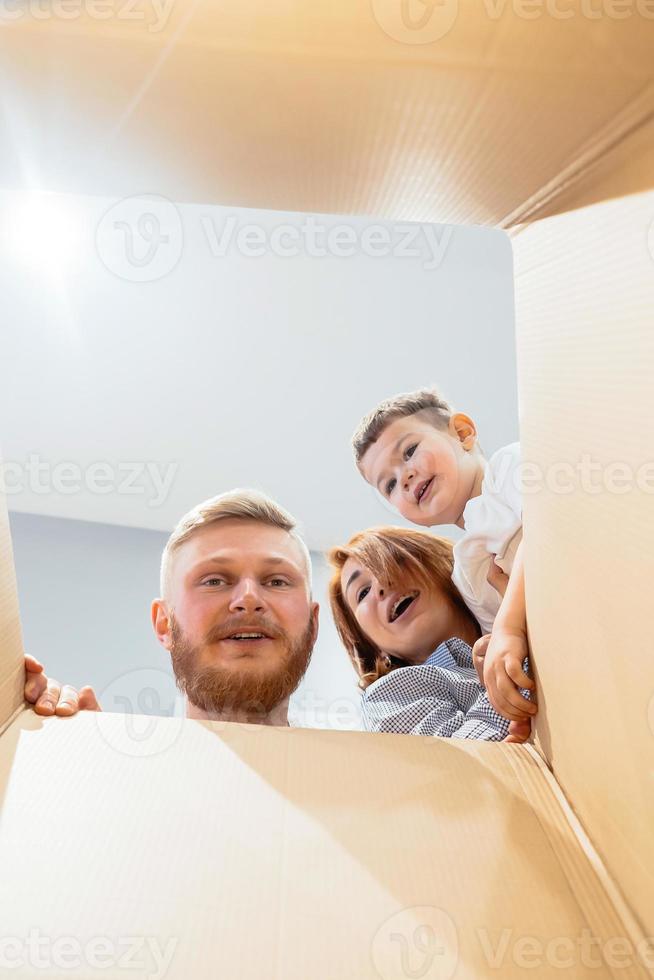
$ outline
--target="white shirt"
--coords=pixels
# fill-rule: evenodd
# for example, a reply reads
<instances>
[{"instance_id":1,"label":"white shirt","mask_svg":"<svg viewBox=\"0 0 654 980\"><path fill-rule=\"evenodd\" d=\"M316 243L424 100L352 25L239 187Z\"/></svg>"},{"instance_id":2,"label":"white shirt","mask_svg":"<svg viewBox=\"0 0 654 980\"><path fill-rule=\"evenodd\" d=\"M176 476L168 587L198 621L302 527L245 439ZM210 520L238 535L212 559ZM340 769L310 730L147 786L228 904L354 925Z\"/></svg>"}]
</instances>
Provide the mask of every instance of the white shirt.
<instances>
[{"instance_id":1,"label":"white shirt","mask_svg":"<svg viewBox=\"0 0 654 980\"><path fill-rule=\"evenodd\" d=\"M497 563L506 574L510 573L518 546L522 537L522 503L520 489L520 443L513 443L496 452L484 466L485 471L480 495L469 500L463 512L465 534L454 545L454 566L452 578L468 607L477 619L484 633L490 632L501 602L501 596L487 581L491 558L495 554Z\"/></svg>"}]
</instances>

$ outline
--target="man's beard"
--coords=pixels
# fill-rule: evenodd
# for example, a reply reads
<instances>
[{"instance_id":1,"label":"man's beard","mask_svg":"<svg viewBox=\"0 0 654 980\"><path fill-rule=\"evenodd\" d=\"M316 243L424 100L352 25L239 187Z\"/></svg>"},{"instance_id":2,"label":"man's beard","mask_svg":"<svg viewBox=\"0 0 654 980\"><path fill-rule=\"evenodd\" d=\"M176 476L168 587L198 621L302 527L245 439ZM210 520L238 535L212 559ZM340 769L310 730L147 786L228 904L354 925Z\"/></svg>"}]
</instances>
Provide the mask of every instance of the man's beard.
<instances>
[{"instance_id":1,"label":"man's beard","mask_svg":"<svg viewBox=\"0 0 654 980\"><path fill-rule=\"evenodd\" d=\"M294 692L306 671L310 661L314 642L314 633L311 618L300 637L293 641L280 628L263 621L255 622L248 617L249 632L259 627L269 633L276 641L276 649L271 654L270 664L259 662L254 669L239 670L238 663L234 661L227 667L217 659L212 663L202 662L202 652L206 647L192 644L171 613L171 658L177 686L192 704L210 714L227 714L246 717L250 720L254 717L267 715ZM208 632L205 644L214 643L243 627L234 619ZM280 641L283 641L283 651L279 651Z\"/></svg>"}]
</instances>

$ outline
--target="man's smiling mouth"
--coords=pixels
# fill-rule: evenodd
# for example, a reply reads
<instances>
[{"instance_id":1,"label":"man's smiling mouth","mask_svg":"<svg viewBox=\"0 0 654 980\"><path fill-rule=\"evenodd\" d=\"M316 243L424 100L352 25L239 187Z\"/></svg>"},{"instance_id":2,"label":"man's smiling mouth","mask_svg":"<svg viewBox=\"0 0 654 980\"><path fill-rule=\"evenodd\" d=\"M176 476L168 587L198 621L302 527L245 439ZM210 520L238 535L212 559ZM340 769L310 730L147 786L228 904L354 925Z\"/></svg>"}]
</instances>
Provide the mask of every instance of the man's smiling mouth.
<instances>
[{"instance_id":1,"label":"man's smiling mouth","mask_svg":"<svg viewBox=\"0 0 654 980\"><path fill-rule=\"evenodd\" d=\"M259 632L240 632L227 635L224 639L240 641L247 641L262 640L271 638L267 634Z\"/></svg>"},{"instance_id":2,"label":"man's smiling mouth","mask_svg":"<svg viewBox=\"0 0 654 980\"><path fill-rule=\"evenodd\" d=\"M414 492L414 495L418 506L426 493L433 483L434 477L424 481L417 486Z\"/></svg>"}]
</instances>

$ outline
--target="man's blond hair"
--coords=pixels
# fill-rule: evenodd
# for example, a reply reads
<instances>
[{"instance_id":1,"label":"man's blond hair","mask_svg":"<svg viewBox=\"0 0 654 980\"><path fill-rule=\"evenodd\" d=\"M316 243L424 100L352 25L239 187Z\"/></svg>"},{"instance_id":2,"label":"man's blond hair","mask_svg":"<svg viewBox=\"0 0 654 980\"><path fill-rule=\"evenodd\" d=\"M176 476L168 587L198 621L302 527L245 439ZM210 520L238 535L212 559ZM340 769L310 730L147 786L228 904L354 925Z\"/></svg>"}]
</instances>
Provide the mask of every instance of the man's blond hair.
<instances>
[{"instance_id":1,"label":"man's blond hair","mask_svg":"<svg viewBox=\"0 0 654 980\"><path fill-rule=\"evenodd\" d=\"M435 388L424 388L408 393L398 394L382 402L362 419L351 439L357 465L359 465L368 449L375 443L390 424L398 419L418 414L433 423L435 427L443 429L447 428L453 413L450 405Z\"/></svg>"},{"instance_id":2,"label":"man's blond hair","mask_svg":"<svg viewBox=\"0 0 654 980\"><path fill-rule=\"evenodd\" d=\"M234 519L255 522L285 530L297 542L303 557L309 590L311 590L311 561L309 551L299 532L296 521L291 514L262 492L250 489L236 489L208 499L199 504L181 518L172 532L164 548L161 561L160 582L161 596L165 598L169 590L173 555L183 543L203 528L223 520Z\"/></svg>"}]
</instances>

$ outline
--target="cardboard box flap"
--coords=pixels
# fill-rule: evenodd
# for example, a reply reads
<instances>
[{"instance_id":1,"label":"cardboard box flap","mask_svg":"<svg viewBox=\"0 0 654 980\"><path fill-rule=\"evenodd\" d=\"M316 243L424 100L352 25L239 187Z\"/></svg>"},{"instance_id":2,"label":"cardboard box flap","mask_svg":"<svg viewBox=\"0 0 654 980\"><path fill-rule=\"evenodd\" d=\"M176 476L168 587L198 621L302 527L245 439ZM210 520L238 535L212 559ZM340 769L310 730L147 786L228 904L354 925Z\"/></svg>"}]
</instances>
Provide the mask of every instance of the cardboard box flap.
<instances>
[{"instance_id":1,"label":"cardboard box flap","mask_svg":"<svg viewBox=\"0 0 654 980\"><path fill-rule=\"evenodd\" d=\"M528 619L539 684L538 737L557 778L588 833L649 934L654 934L654 673L649 620L654 563L654 400L651 393L654 374L654 192L603 203L536 223L515 239L516 301L522 453L524 461L535 468L524 503Z\"/></svg>"},{"instance_id":2,"label":"cardboard box flap","mask_svg":"<svg viewBox=\"0 0 654 980\"><path fill-rule=\"evenodd\" d=\"M104 977L123 976L115 959L126 952L120 937L140 937L138 976L158 976L153 957L167 958L166 980L212 978L298 980L346 977L395 980L410 976L519 978L538 959L538 977L561 977L561 956L573 957L566 974L581 980L613 976L610 960L597 954L612 937L628 937L576 838L534 752L517 746L424 738L201 723L180 719L85 713L71 719L42 719L25 711L0 740L0 792L3 797L0 848L3 935L18 938L13 957L26 956L23 940L36 928L42 941L42 968L26 963L16 977L60 976L46 959L56 937L76 936L85 980L101 973L88 967L90 944L99 937L106 939ZM619 974L629 980L644 975L637 959Z\"/></svg>"},{"instance_id":3,"label":"cardboard box flap","mask_svg":"<svg viewBox=\"0 0 654 980\"><path fill-rule=\"evenodd\" d=\"M0 162L0 182L22 187L31 161L43 188L117 196L154 192L175 201L229 204L297 211L366 214L393 219L508 226L523 221L538 207L556 208L556 193L578 178L627 132L643 124L653 110L651 39L654 25L635 0L621 20L567 4L561 17L550 4L449 1L433 6L422 28L403 22L397 0L293 2L272 8L262 0L249 3L180 0L172 5L137 4L130 16L102 18L81 15L69 21L18 17L6 21L0 34L3 68L2 87L11 97L11 140Z\"/></svg>"},{"instance_id":4,"label":"cardboard box flap","mask_svg":"<svg viewBox=\"0 0 654 980\"><path fill-rule=\"evenodd\" d=\"M23 704L24 670L24 657L10 532L4 495L0 493L0 733L9 720Z\"/></svg>"}]
</instances>

